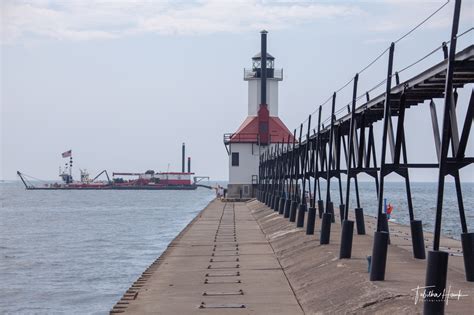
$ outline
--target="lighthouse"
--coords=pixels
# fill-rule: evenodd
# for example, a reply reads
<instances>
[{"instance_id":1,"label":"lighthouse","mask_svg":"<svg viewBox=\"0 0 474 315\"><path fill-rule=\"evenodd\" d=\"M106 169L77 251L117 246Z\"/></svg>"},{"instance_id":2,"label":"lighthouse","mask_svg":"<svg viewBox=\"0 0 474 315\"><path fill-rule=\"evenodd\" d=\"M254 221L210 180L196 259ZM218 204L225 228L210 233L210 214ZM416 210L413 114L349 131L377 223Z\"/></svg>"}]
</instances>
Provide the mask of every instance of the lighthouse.
<instances>
[{"instance_id":1,"label":"lighthouse","mask_svg":"<svg viewBox=\"0 0 474 315\"><path fill-rule=\"evenodd\" d=\"M244 69L244 81L248 81L248 115L236 132L224 135L224 142L229 158L229 180L227 197L232 198L251 198L255 196L258 181L260 154L272 146L282 142L293 141L292 134L278 116L278 83L283 80L283 69L275 69L275 58L267 52L267 31L263 30L261 34L261 51L252 57L252 65L250 69Z\"/></svg>"}]
</instances>

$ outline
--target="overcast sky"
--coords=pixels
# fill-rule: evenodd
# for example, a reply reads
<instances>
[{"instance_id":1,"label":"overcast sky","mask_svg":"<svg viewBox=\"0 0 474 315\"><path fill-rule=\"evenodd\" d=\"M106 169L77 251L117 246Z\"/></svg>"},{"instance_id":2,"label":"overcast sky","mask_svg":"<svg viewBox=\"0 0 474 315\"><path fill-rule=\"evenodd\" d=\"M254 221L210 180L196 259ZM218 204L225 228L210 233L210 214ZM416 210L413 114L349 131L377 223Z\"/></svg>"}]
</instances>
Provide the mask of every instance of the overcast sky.
<instances>
[{"instance_id":1,"label":"overcast sky","mask_svg":"<svg viewBox=\"0 0 474 315\"><path fill-rule=\"evenodd\" d=\"M227 180L227 154L222 141L224 133L235 131L247 115L247 83L243 81L243 68L251 65L251 57L260 50L260 29L268 29L268 50L276 59L276 66L284 68L284 79L280 84L280 117L290 129L297 127L321 103L398 38L441 6L446 1L277 1L127 1L123 0L107 1L5 1L1 2L1 162L0 179L16 179L17 169L41 179L56 179L59 166L64 163L59 153L72 149L76 168L86 168L93 174L102 170L123 171L168 170L180 170L181 142L187 142L187 155L192 157L193 172L218 180ZM449 39L454 0L415 32L396 44L394 69L400 69L425 55ZM426 104L407 110L408 156L410 162L435 162L434 144L429 111ZM386 54L360 77L360 95L382 80L386 74ZM443 55L440 51L400 75L402 81L440 61ZM474 20L474 1L463 1L460 32L471 28ZM413 171L411 178L419 181L436 180L438 171ZM459 114L463 119L472 85L460 91ZM338 93L337 108L350 102L351 86ZM458 39L458 51L473 43L474 31ZM464 169L462 180L474 181L473 167ZM437 100L438 115L442 116L442 100ZM472 139L467 154L474 155ZM328 114L329 106L325 106L324 117Z\"/></svg>"}]
</instances>

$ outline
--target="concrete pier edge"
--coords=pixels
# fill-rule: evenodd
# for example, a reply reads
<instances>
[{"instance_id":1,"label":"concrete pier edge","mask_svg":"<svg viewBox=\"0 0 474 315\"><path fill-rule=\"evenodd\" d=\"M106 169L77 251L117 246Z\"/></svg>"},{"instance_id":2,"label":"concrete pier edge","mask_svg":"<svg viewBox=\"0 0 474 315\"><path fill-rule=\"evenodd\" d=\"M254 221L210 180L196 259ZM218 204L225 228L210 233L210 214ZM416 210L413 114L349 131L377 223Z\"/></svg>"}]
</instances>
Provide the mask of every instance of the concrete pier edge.
<instances>
[{"instance_id":1,"label":"concrete pier edge","mask_svg":"<svg viewBox=\"0 0 474 315\"><path fill-rule=\"evenodd\" d=\"M215 211L216 205L230 204L235 207L234 220L237 212L241 216L247 211L251 215L241 222L240 228L255 221L269 245L278 265L288 285L287 297L296 299L289 304L296 304L298 308L281 309L278 314L352 313L422 313L423 301L416 302L416 286L423 286L427 260L413 258L409 236L409 226L391 223L391 233L394 245L389 244L386 281L369 282L366 257L372 251L373 233L376 226L375 218L365 215L367 235L354 234L354 246L352 259L338 259L341 229L339 224L333 224L331 234L331 243L327 245L319 245L319 232L312 235L305 235L305 228L299 228L265 205L255 200L244 202L225 202L214 199L177 235L155 262L150 265L125 293L112 309L111 314L126 313L130 303L139 304L143 302L136 298L151 278L160 278L164 275L158 270L165 260L174 260L169 255L170 251L196 224L205 213ZM445 313L469 313L474 303L474 285L464 280L464 276L459 241L443 237L442 242L451 252L448 274L448 283L456 294L460 290L464 296L458 300L450 299ZM231 304L225 304L218 314L238 314L262 313L251 309L251 303L247 303L247 309L227 309ZM153 310L161 310L153 313L168 314L159 301L151 301ZM186 313L205 313L212 310L201 309L194 304L186 309ZM237 247L251 246L252 242L250 238L238 243L235 237ZM277 294L269 303L288 305L280 301ZM322 220L316 218L316 231L320 230ZM425 233L426 244L430 244L431 233ZM138 312L136 308L130 313L150 313Z\"/></svg>"},{"instance_id":2,"label":"concrete pier edge","mask_svg":"<svg viewBox=\"0 0 474 315\"><path fill-rule=\"evenodd\" d=\"M110 311L110 315L111 314L123 313L130 300L134 300L138 294L144 283L149 277L150 273L153 273L160 265L166 257L169 252L170 248L178 241L201 216L204 211L208 208L210 204L216 200L214 197L204 208L199 211L193 219L189 222L167 246L165 250L161 254L153 263L148 266L138 279L128 288L118 302L117 301Z\"/></svg>"}]
</instances>

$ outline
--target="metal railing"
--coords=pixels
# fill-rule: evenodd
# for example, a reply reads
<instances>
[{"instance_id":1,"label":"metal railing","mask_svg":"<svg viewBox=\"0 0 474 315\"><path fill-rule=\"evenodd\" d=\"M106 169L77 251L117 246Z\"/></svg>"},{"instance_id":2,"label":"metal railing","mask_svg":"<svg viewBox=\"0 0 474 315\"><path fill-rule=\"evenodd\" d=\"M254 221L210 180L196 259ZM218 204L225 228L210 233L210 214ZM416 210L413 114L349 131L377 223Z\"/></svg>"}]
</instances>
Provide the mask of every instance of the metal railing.
<instances>
[{"instance_id":1,"label":"metal railing","mask_svg":"<svg viewBox=\"0 0 474 315\"><path fill-rule=\"evenodd\" d=\"M232 142L237 143L259 143L259 134L257 133L226 133L223 137L223 141L225 145L227 145ZM269 135L269 142L273 144L274 143L286 143L287 141L288 140L283 141L281 137L280 137Z\"/></svg>"},{"instance_id":2,"label":"metal railing","mask_svg":"<svg viewBox=\"0 0 474 315\"><path fill-rule=\"evenodd\" d=\"M224 134L224 144L228 144L232 142L237 142L235 143L242 142L254 142L258 143L259 141L258 133L228 133Z\"/></svg>"},{"instance_id":3,"label":"metal railing","mask_svg":"<svg viewBox=\"0 0 474 315\"><path fill-rule=\"evenodd\" d=\"M244 79L260 78L259 69L256 69L258 70L244 68ZM283 78L283 70L282 68L280 69L266 69L268 70L272 70L273 73L268 75L267 78L268 79L275 79L282 80Z\"/></svg>"}]
</instances>

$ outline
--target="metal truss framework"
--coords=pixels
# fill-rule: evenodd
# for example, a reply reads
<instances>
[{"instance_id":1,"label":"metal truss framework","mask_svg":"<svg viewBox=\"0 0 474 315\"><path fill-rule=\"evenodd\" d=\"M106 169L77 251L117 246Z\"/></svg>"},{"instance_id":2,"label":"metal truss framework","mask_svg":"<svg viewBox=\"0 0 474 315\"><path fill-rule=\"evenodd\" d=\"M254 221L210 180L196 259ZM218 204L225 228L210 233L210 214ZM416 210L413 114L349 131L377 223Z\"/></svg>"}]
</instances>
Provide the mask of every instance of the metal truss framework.
<instances>
[{"instance_id":1,"label":"metal truss framework","mask_svg":"<svg viewBox=\"0 0 474 315\"><path fill-rule=\"evenodd\" d=\"M356 108L358 75L353 78L353 97L351 107L347 106L347 114L337 119L335 114L336 92L332 97L331 119L329 125L324 126L321 122L321 106L316 128L311 129L311 114L308 119L307 130L301 123L298 139L290 143L289 139L269 148L260 158L259 179L257 198L302 228L304 224L304 218L307 213L306 234L313 234L318 209L321 220L320 244L329 244L331 223L334 219L334 201L331 195L331 182L336 179L339 194L338 199L342 226L340 258L351 258L354 222L349 220L351 181L353 181L356 195L355 221L358 234L365 234L364 217L359 194L358 175L364 173L373 178L378 196L378 223L374 238L370 280L375 281L384 280L389 237L387 219L383 210L384 180L387 175L395 173L404 178L414 258L425 259L425 247L421 220L417 220L412 201L409 169L431 168L439 171L435 228L432 249L428 254L426 286L434 286L436 292L445 290L448 254L439 249L445 176L454 176L462 233L461 237L467 281L474 281L474 233L469 233L465 216L459 170L474 162L474 157L466 156L466 149L474 116L474 90L472 90L464 119L459 121L457 110L457 91L474 82L474 44L456 53L456 41L458 32L460 0L456 1L450 45L443 44L444 60L404 82L400 82L398 73L392 74L395 43L390 46L385 93L371 99L369 93L365 94L366 102ZM429 103L437 161L424 163L409 163L407 156L405 124L410 107L425 106ZM424 303L425 312L444 312L444 302L433 299ZM434 99L444 99L442 127L438 121ZM375 135L374 123L383 122L382 135ZM376 155L375 137L381 140L381 152ZM321 196L322 179L326 181L326 196ZM342 187L341 175L346 177L345 196ZM391 120L396 117L396 126ZM392 88L392 77L396 84ZM298 134L294 129L294 140ZM303 140L303 130L307 134ZM459 127L458 121L464 122Z\"/></svg>"}]
</instances>

